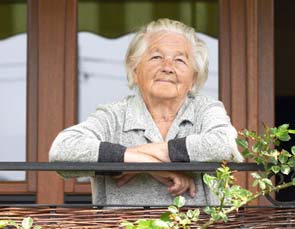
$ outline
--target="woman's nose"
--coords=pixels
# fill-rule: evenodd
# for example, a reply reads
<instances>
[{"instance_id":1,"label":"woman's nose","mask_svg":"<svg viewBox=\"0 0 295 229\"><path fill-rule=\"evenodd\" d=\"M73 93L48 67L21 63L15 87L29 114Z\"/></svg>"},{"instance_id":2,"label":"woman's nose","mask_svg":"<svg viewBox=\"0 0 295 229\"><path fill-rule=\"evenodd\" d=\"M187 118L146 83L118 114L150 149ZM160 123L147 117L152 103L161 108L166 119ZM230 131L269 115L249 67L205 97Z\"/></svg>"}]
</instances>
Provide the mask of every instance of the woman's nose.
<instances>
[{"instance_id":1,"label":"woman's nose","mask_svg":"<svg viewBox=\"0 0 295 229\"><path fill-rule=\"evenodd\" d=\"M173 62L172 60L167 58L168 59L164 59L162 69L163 72L169 73L173 73L174 71L173 66Z\"/></svg>"}]
</instances>

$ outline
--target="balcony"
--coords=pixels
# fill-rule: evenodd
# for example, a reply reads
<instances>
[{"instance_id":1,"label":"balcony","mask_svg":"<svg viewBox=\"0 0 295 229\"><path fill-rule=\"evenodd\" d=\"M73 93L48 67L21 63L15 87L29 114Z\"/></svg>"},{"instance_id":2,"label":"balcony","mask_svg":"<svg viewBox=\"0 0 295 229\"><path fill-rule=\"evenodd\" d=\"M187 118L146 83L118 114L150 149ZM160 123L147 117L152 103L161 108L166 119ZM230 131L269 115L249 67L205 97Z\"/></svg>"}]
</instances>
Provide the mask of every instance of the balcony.
<instances>
[{"instance_id":1,"label":"balcony","mask_svg":"<svg viewBox=\"0 0 295 229\"><path fill-rule=\"evenodd\" d=\"M81 204L64 204L60 205L40 204L17 204L8 206L4 204L0 204L0 220L13 220L19 224L24 217L32 217L34 221L34 225L42 226L42 228L120 228L120 223L126 220L133 222L139 219L159 219L162 213L167 211L167 206L159 206L155 207L145 206L101 206ZM106 172L127 171L170 171L203 172L212 172L220 167L220 163L195 162L187 163L183 167L183 163L79 163L37 163L15 162L0 162L0 170L13 171L55 171L62 170L66 171L75 170ZM240 208L238 212L228 214L228 223L217 223L208 228L291 228L295 227L295 202L280 202L275 200L270 196L267 197L271 204L264 206L245 206ZM264 169L254 163L228 163L227 165L231 170L238 171L258 171ZM208 220L209 216L201 211L198 223L190 225L190 228L199 228L199 226ZM185 206L181 211L185 212L189 209L201 208L205 206Z\"/></svg>"}]
</instances>

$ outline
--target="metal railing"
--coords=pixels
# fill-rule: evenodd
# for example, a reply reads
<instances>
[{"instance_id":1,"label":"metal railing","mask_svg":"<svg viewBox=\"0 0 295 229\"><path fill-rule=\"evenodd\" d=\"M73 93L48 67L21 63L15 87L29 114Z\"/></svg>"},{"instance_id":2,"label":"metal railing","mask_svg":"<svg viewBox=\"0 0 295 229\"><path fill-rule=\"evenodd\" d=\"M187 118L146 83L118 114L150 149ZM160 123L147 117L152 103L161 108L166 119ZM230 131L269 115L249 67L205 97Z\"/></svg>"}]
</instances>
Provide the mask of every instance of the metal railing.
<instances>
[{"instance_id":1,"label":"metal railing","mask_svg":"<svg viewBox=\"0 0 295 229\"><path fill-rule=\"evenodd\" d=\"M75 171L94 171L103 173L106 172L137 171L139 172L160 171L171 171L194 172L214 172L220 167L222 163L216 162L200 162L178 163L124 163L102 162L92 163L78 162L57 162L53 163L43 162L0 162L0 171ZM254 163L236 163L230 162L226 164L231 170L236 171L262 171L264 166ZM295 206L295 201L291 201L285 202L275 200L271 196L267 195L266 197L273 205L278 206ZM294 176L294 170L291 176Z\"/></svg>"}]
</instances>

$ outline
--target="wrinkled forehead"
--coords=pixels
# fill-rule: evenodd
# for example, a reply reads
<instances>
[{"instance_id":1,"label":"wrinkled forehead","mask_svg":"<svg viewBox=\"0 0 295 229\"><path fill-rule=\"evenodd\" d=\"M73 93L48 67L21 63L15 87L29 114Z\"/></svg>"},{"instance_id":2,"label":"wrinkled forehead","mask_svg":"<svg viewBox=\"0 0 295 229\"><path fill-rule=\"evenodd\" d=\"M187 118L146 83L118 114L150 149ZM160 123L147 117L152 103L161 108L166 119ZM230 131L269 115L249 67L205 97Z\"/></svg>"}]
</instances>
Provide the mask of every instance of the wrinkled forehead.
<instances>
[{"instance_id":1,"label":"wrinkled forehead","mask_svg":"<svg viewBox=\"0 0 295 229\"><path fill-rule=\"evenodd\" d=\"M159 31L149 34L147 34L145 38L147 43L147 51L151 52L152 51L158 50L162 48L168 49L175 50L184 54L185 55L191 55L191 47L192 47L191 43L185 36L180 33L175 32L163 31Z\"/></svg>"}]
</instances>

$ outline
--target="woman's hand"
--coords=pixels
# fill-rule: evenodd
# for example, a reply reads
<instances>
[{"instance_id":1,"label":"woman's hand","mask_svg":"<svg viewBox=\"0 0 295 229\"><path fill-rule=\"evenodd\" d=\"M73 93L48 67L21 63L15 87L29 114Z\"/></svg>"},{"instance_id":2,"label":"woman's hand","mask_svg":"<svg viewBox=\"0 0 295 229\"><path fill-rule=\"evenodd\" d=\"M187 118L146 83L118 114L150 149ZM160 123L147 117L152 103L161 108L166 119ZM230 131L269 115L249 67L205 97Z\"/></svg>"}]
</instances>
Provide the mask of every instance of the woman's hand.
<instances>
[{"instance_id":1,"label":"woman's hand","mask_svg":"<svg viewBox=\"0 0 295 229\"><path fill-rule=\"evenodd\" d=\"M158 159L157 159L150 155L138 150L138 147L133 147L131 148L127 148L127 149L124 154L124 162L162 162ZM118 187L121 187L135 177L138 174L135 172L126 172L128 173L124 173L118 176L113 177Z\"/></svg>"},{"instance_id":2,"label":"woman's hand","mask_svg":"<svg viewBox=\"0 0 295 229\"><path fill-rule=\"evenodd\" d=\"M115 181L117 186L120 187L127 183L137 175L137 173L124 173L118 176L113 177L113 178Z\"/></svg>"},{"instance_id":3,"label":"woman's hand","mask_svg":"<svg viewBox=\"0 0 295 229\"><path fill-rule=\"evenodd\" d=\"M123 161L126 162L171 162L168 151L168 146L167 142L163 142L165 143L150 143L141 145L134 147L128 148L124 154L128 153L132 152L137 154L128 155L134 158L127 157L129 158L125 158L130 161ZM133 160L138 160L136 161Z\"/></svg>"},{"instance_id":4,"label":"woman's hand","mask_svg":"<svg viewBox=\"0 0 295 229\"><path fill-rule=\"evenodd\" d=\"M170 162L167 143L151 143L129 148L125 151L124 158L124 162L157 162L155 163L164 162ZM185 174L181 173L165 171L166 172L150 172L149 174L161 183L168 187L167 190L172 196L176 196L188 192L191 197L195 197L196 191L194 180L189 176ZM125 173L120 176L114 178L116 181L119 187L125 184L136 176L136 173Z\"/></svg>"},{"instance_id":5,"label":"woman's hand","mask_svg":"<svg viewBox=\"0 0 295 229\"><path fill-rule=\"evenodd\" d=\"M191 177L185 174L181 173L165 171L166 172L150 172L151 176L152 176L157 180L168 187L167 190L173 196L181 195L182 194L186 192L188 192L191 197L195 197L196 193L196 189L194 181Z\"/></svg>"}]
</instances>

